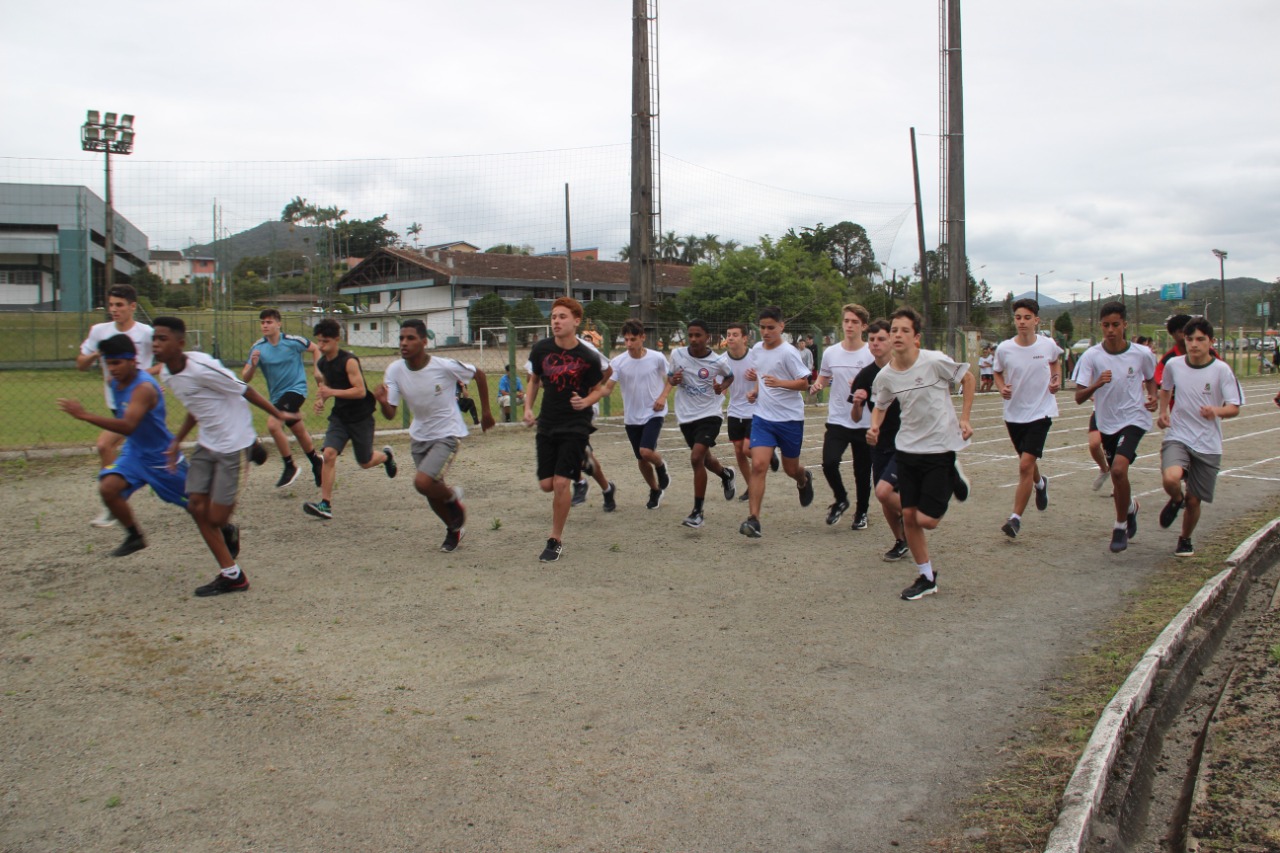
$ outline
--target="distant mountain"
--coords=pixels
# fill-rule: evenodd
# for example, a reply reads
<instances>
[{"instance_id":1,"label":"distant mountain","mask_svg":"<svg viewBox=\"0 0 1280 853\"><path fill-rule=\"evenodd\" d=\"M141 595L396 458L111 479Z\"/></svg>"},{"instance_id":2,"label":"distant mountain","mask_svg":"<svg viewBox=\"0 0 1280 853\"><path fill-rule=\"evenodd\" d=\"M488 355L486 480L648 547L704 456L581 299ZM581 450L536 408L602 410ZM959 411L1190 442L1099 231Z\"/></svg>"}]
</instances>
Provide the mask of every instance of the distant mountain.
<instances>
[{"instance_id":1,"label":"distant mountain","mask_svg":"<svg viewBox=\"0 0 1280 853\"><path fill-rule=\"evenodd\" d=\"M1065 304L1044 293L1040 293L1038 301L1041 309L1058 307ZM1036 292L1032 290L1014 296L1013 301L1024 299L1036 299Z\"/></svg>"},{"instance_id":2,"label":"distant mountain","mask_svg":"<svg viewBox=\"0 0 1280 853\"><path fill-rule=\"evenodd\" d=\"M312 226L297 226L281 221L266 221L252 228L208 244L195 245L184 251L186 256L215 257L224 269L233 269L244 257L266 256L276 251L294 251L310 257L316 257L316 244L322 228Z\"/></svg>"}]
</instances>

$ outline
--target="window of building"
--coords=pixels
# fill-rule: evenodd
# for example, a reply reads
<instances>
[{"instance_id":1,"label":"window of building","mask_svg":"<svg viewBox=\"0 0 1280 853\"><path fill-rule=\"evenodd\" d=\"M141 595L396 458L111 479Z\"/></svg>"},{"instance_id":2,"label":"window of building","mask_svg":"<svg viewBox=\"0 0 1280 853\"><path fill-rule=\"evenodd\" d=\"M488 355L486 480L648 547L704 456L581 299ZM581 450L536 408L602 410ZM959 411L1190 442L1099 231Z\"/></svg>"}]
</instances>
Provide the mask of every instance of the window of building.
<instances>
[{"instance_id":1,"label":"window of building","mask_svg":"<svg viewBox=\"0 0 1280 853\"><path fill-rule=\"evenodd\" d=\"M370 325L370 330L373 331L377 331L378 327L378 326L377 322L371 322Z\"/></svg>"}]
</instances>

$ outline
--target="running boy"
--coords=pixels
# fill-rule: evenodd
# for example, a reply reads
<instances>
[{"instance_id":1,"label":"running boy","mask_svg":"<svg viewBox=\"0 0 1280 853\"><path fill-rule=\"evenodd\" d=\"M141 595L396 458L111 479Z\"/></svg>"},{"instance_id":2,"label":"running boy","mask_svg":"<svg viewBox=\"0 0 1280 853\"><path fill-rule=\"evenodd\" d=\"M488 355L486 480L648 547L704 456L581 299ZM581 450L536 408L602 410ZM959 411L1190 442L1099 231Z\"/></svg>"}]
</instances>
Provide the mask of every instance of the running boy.
<instances>
[{"instance_id":1,"label":"running boy","mask_svg":"<svg viewBox=\"0 0 1280 853\"><path fill-rule=\"evenodd\" d=\"M868 441L872 449L872 474L876 496L890 530L895 538L893 546L883 554L883 561L895 562L907 555L909 551L903 526L901 501L898 491L897 465L894 459L896 446L895 442L900 423L900 404L895 400L886 411L875 442ZM854 380L849 400L852 418L857 422L862 419L870 401L875 378L890 359L889 322L878 318L867 326L867 344L874 359L873 363L862 370Z\"/></svg>"},{"instance_id":2,"label":"running boy","mask_svg":"<svg viewBox=\"0 0 1280 853\"><path fill-rule=\"evenodd\" d=\"M221 571L211 582L194 590L196 596L204 597L248 590L250 581L236 561L240 547L238 527L229 522L238 498L242 470L251 447L257 446L249 403L289 425L297 416L280 412L258 392L238 378L213 357L200 352L185 352L185 323L177 317L155 318L153 345L156 360L162 364L161 382L187 408L187 416L165 452L170 471L177 471L181 460L180 444L199 423L198 446L189 459L186 480L187 506Z\"/></svg>"},{"instance_id":3,"label":"running boy","mask_svg":"<svg viewBox=\"0 0 1280 853\"><path fill-rule=\"evenodd\" d=\"M617 384L622 386L625 429L642 475L649 488L648 510L657 509L670 482L664 460L656 449L667 410L667 362L662 353L645 348L646 332L639 320L629 319L622 324L622 331L626 350L609 361L613 372L604 387L604 396L609 395Z\"/></svg>"},{"instance_id":4,"label":"running boy","mask_svg":"<svg viewBox=\"0 0 1280 853\"><path fill-rule=\"evenodd\" d=\"M137 307L136 289L129 285L113 285L107 292L107 308L111 321L93 325L76 358L76 365L79 370L87 370L99 357L99 343L118 334L124 334L134 341L139 368L154 375L159 371L153 365L152 340L152 327L136 321L134 317ZM124 436L108 430L102 430L95 444L103 469L111 464ZM101 367L104 385L104 395L109 411L116 411L109 370L104 361ZM110 527L116 521L105 507L102 512L89 523L96 527Z\"/></svg>"},{"instance_id":5,"label":"running boy","mask_svg":"<svg viewBox=\"0 0 1280 853\"><path fill-rule=\"evenodd\" d=\"M303 336L282 333L282 316L276 308L265 308L260 313L261 338L251 346L248 360L242 371L242 380L250 382L259 368L267 384L269 401L280 411L299 415L307 396L307 378L303 362L303 354L310 353L313 365L319 356L319 347ZM301 475L292 458L289 440L279 419L268 418L267 426L280 454L284 468L275 487L282 488L290 485ZM315 484L321 486L322 459L315 451L311 438L300 418L289 427L310 464Z\"/></svg>"},{"instance_id":6,"label":"running boy","mask_svg":"<svg viewBox=\"0 0 1280 853\"><path fill-rule=\"evenodd\" d=\"M1019 482L1014 494L1013 512L1001 529L1009 538L1018 538L1022 516L1034 490L1036 510L1043 512L1048 508L1048 484L1038 466L1053 419L1059 414L1055 395L1061 386L1061 357L1064 351L1050 338L1037 334L1039 305L1034 299L1024 298L1013 303L1016 336L1003 342L997 347L993 363L994 381L1002 398L1006 427L1019 459Z\"/></svg>"},{"instance_id":7,"label":"running boy","mask_svg":"<svg viewBox=\"0 0 1280 853\"><path fill-rule=\"evenodd\" d=\"M867 528L872 475L871 450L865 439L870 425L870 408L863 409L859 419L853 419L849 398L854 379L875 360L862 338L871 316L862 305L848 304L842 308L843 340L837 345L824 349L818 378L810 390L811 395L828 386L832 388L822 450L822 470L835 499L829 508L826 520L827 525L835 525L849 508L848 494L839 469L845 449L852 449L856 501L851 529L862 530Z\"/></svg>"},{"instance_id":8,"label":"running boy","mask_svg":"<svg viewBox=\"0 0 1280 853\"><path fill-rule=\"evenodd\" d=\"M749 332L746 325L741 323L730 323L727 328L724 339L728 364L734 374L734 381L728 386L727 434L734 450L736 465L741 474L744 489L738 500L749 501L749 486L751 478L750 435L754 404L748 401L747 396L753 385L746 380L746 373L751 365Z\"/></svg>"},{"instance_id":9,"label":"running boy","mask_svg":"<svg viewBox=\"0 0 1280 853\"><path fill-rule=\"evenodd\" d=\"M937 573L932 567L925 531L937 528L954 493L960 501L967 498L969 489L956 462L956 452L966 447L973 432L969 422L976 382L966 363L957 363L941 352L920 349L921 316L909 308L900 308L891 316L891 359L875 378L873 389L875 408L867 440L875 445L889 406L896 400L902 408L895 455L905 537L919 573L914 584L900 593L903 600L916 600L937 592ZM959 383L962 391L962 410L958 420L951 399L951 387Z\"/></svg>"},{"instance_id":10,"label":"running boy","mask_svg":"<svg viewBox=\"0 0 1280 853\"><path fill-rule=\"evenodd\" d=\"M99 472L99 492L108 510L127 530L126 538L110 555L122 558L148 546L129 506L128 498L146 484L164 501L187 509L185 484L187 465L185 459L180 459L176 471L169 471L165 455L174 437L167 428L164 398L159 385L151 375L139 368L135 343L128 335L119 334L99 342L99 353L110 374L115 408L112 418L89 414L77 400L59 399L58 406L71 416L125 437L119 455Z\"/></svg>"},{"instance_id":11,"label":"running boy","mask_svg":"<svg viewBox=\"0 0 1280 853\"><path fill-rule=\"evenodd\" d=\"M1127 313L1122 302L1108 302L1099 311L1104 341L1086 350L1076 367L1073 379L1077 387L1074 400L1080 405L1094 396L1096 423L1100 431L1102 446L1109 466L1115 510L1115 520L1110 547L1112 553L1123 552L1137 531L1138 500L1132 499L1128 470L1137 455L1138 444L1151 426L1151 413L1157 405L1154 377L1156 359L1149 348L1130 343L1127 339Z\"/></svg>"},{"instance_id":12,"label":"running boy","mask_svg":"<svg viewBox=\"0 0 1280 853\"><path fill-rule=\"evenodd\" d=\"M531 374L524 417L525 426L537 424L536 447L539 488L553 495L553 514L549 539L539 558L540 562L556 562L563 553L563 530L570 512L573 485L578 480L589 436L593 432L592 405L605 394L601 364L596 352L578 339L576 330L582 319L582 304L569 297L559 297L554 303L549 317L553 337L540 340L533 346L530 356ZM544 383L547 389L541 410L535 417L535 404Z\"/></svg>"},{"instance_id":13,"label":"running boy","mask_svg":"<svg viewBox=\"0 0 1280 853\"><path fill-rule=\"evenodd\" d=\"M692 512L681 522L685 527L700 528L704 522L704 503L709 471L719 477L725 499L732 500L736 491L734 470L722 465L712 452L721 426L721 396L735 379L726 356L711 351L709 329L704 321L695 319L688 323L686 334L689 345L672 350L669 384L675 387L675 407L677 420L690 450L690 463L693 470L694 504Z\"/></svg>"},{"instance_id":14,"label":"running boy","mask_svg":"<svg viewBox=\"0 0 1280 853\"><path fill-rule=\"evenodd\" d=\"M1212 503L1222 452L1221 420L1238 416L1244 396L1232 369L1213 354L1213 327L1205 317L1195 317L1185 323L1183 339L1186 354L1169 359L1165 364L1161 385L1157 425L1165 431L1161 449L1162 484L1170 499L1159 515L1161 528L1169 528L1181 510L1186 509L1174 554L1181 557L1194 555L1192 536L1201 513L1201 503ZM1179 402L1177 406L1170 405L1175 394Z\"/></svg>"},{"instance_id":15,"label":"running boy","mask_svg":"<svg viewBox=\"0 0 1280 853\"><path fill-rule=\"evenodd\" d=\"M457 549L465 532L466 511L461 501L462 489L446 485L444 478L458 450L460 442L468 433L459 409L448 389L456 383L468 383L475 377L482 411L481 429L486 432L495 425L490 408L486 375L474 366L449 358L431 356L427 351L427 330L423 320L411 319L401 323L399 338L401 359L387 367L384 383L378 385L373 392L385 419L393 419L402 400L409 406L412 416L409 432L416 471L414 485L446 527L446 536L439 550L448 553Z\"/></svg>"},{"instance_id":16,"label":"running boy","mask_svg":"<svg viewBox=\"0 0 1280 853\"><path fill-rule=\"evenodd\" d=\"M751 538L762 538L760 519L767 471L775 447L781 451L783 471L797 483L800 506L807 507L813 502L812 473L800 464L799 457L802 448L804 425L804 393L809 385L809 371L795 347L783 340L784 324L780 307L770 306L759 310L758 321L762 340L752 348L752 364L746 372L746 379L755 384L746 398L757 406L751 423L751 468L749 516L740 526L739 532Z\"/></svg>"},{"instance_id":17,"label":"running boy","mask_svg":"<svg viewBox=\"0 0 1280 853\"><path fill-rule=\"evenodd\" d=\"M397 466L390 446L383 447L380 452L373 450L375 427L373 413L376 406L375 396L368 390L357 356L339 348L341 329L337 321L327 318L314 326L314 335L321 354L315 365L318 394L314 409L317 414L322 413L326 399L334 398L335 402L329 417L323 444L323 459L320 502L304 502L303 512L322 519L332 519L332 498L336 477L336 460L349 441L352 445L356 461L363 470L383 465L389 479L396 476Z\"/></svg>"}]
</instances>

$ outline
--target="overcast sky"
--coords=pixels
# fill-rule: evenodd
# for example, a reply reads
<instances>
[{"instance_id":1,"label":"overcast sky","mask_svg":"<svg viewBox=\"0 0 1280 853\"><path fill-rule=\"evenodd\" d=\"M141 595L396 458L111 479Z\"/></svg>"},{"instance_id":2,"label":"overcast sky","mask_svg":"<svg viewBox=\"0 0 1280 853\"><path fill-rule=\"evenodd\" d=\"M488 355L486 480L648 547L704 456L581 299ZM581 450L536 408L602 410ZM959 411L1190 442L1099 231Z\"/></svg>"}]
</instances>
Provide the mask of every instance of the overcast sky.
<instances>
[{"instance_id":1,"label":"overcast sky","mask_svg":"<svg viewBox=\"0 0 1280 853\"><path fill-rule=\"evenodd\" d=\"M77 135L87 107L138 115L138 148L116 174L120 211L150 235L207 240L211 192L228 199L230 231L277 213L291 194L273 176L286 173L312 201L339 203L361 218L389 211L397 231L414 219L430 223L424 239L533 242L540 251L554 247L556 229L499 236L489 228L518 200L510 189L525 163L548 186L570 181L583 200L582 225L610 256L626 231L590 232L605 219L591 193L625 194L630 118L630 4L619 0L416 2L69 2L55 6L8 3L0 43L0 180L72 180L101 191L101 161L79 151ZM1280 6L1275 0L1081 0L1054 4L1012 0L966 0L963 38L968 251L975 273L998 293L1031 289L1030 273L1041 272L1041 290L1062 299L1088 294L1090 280L1153 286L1218 276L1212 248L1227 249L1226 275L1275 280L1280 274L1280 77L1275 58ZM670 163L663 172L664 228L754 241L760 233L844 218L864 219L887 266L908 267L915 254L908 128L917 128L927 245L936 245L938 224L938 11L936 2L687 0L660 4L661 142ZM453 204L410 203L403 185L421 175L438 181L443 161L472 189L449 196ZM223 171L261 187L259 199L181 176ZM579 155L489 159L472 155L585 148ZM353 164L336 178L312 161L389 159L392 165ZM158 213L160 198L184 197L193 214ZM170 176L148 193L136 185L149 168ZM322 176L309 191L296 175ZM495 189L473 175L496 172ZM764 206L772 216L742 215Z\"/></svg>"}]
</instances>

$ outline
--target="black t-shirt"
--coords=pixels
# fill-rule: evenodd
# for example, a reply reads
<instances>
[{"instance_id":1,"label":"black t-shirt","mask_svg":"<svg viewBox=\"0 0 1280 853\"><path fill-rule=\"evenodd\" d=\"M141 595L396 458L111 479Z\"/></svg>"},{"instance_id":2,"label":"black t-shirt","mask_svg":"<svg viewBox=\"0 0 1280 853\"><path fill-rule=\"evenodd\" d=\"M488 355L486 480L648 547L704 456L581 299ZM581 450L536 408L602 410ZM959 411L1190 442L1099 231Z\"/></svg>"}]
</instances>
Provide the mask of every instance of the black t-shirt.
<instances>
[{"instance_id":1,"label":"black t-shirt","mask_svg":"<svg viewBox=\"0 0 1280 853\"><path fill-rule=\"evenodd\" d=\"M900 406L896 398L885 411L875 450L879 452L895 451L895 439L900 426ZM858 372L851 386L848 400L852 405L852 394L861 388L867 392L866 406L874 406L875 402L871 386L882 367L874 362Z\"/></svg>"},{"instance_id":2,"label":"black t-shirt","mask_svg":"<svg viewBox=\"0 0 1280 853\"><path fill-rule=\"evenodd\" d=\"M331 361L323 357L317 361L316 368L322 375L327 386L335 390L345 390L353 387L347 373L347 362L353 359L359 364L359 359L345 350L339 350L337 356ZM376 407L376 400L366 386L366 393L363 399L335 398L333 408L330 417L335 418L345 423L355 423L371 417Z\"/></svg>"},{"instance_id":3,"label":"black t-shirt","mask_svg":"<svg viewBox=\"0 0 1280 853\"><path fill-rule=\"evenodd\" d=\"M580 342L571 349L561 349L552 338L546 338L537 342L531 350L530 359L533 374L538 377L542 388L542 401L538 419L538 431L545 434L561 432L589 434L595 430L591 423L593 413L590 407L580 410L573 409L570 402L574 393L584 398L603 380L603 372L598 354Z\"/></svg>"}]
</instances>

